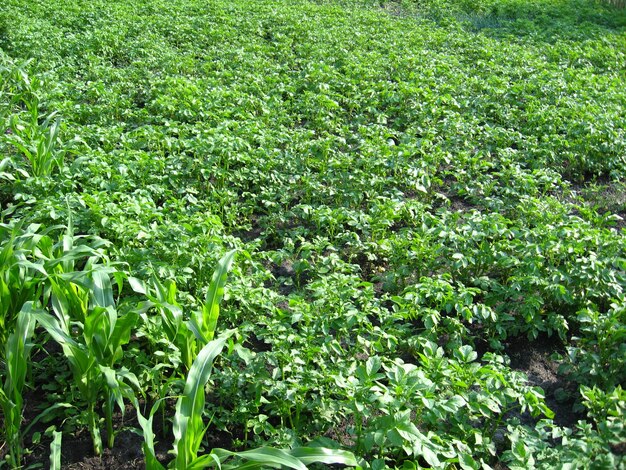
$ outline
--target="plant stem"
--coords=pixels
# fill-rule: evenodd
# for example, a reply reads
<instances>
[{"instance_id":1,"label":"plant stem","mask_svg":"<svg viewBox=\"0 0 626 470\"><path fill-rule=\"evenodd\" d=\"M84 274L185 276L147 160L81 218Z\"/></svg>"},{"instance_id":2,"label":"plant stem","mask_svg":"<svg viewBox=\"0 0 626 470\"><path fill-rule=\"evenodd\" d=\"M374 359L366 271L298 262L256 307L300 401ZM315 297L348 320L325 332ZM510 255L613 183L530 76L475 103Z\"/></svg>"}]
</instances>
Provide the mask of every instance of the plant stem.
<instances>
[{"instance_id":1,"label":"plant stem","mask_svg":"<svg viewBox=\"0 0 626 470\"><path fill-rule=\"evenodd\" d=\"M102 453L102 441L100 433L98 426L98 421L97 416L94 409L94 402L92 401L89 405L88 411L89 417L89 422L90 432L92 437L94 453L96 456L100 456Z\"/></svg>"},{"instance_id":2,"label":"plant stem","mask_svg":"<svg viewBox=\"0 0 626 470\"><path fill-rule=\"evenodd\" d=\"M113 398L109 392L106 393L107 396L105 400L105 415L107 431L107 445L109 449L113 447L114 443L114 434L112 422L112 400Z\"/></svg>"}]
</instances>

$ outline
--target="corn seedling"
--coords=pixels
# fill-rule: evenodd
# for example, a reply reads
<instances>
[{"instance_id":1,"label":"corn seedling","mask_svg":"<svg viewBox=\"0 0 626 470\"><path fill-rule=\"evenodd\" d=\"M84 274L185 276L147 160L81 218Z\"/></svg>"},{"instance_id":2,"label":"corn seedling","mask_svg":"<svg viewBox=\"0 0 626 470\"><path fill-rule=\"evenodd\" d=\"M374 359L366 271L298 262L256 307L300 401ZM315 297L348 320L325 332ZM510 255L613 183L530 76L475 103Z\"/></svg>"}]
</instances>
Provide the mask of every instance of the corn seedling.
<instances>
[{"instance_id":1,"label":"corn seedling","mask_svg":"<svg viewBox=\"0 0 626 470\"><path fill-rule=\"evenodd\" d=\"M58 431L53 431L53 439L50 445L50 470L61 470L61 452L62 436L62 432Z\"/></svg>"},{"instance_id":2,"label":"corn seedling","mask_svg":"<svg viewBox=\"0 0 626 470\"><path fill-rule=\"evenodd\" d=\"M52 112L46 115L40 115L40 89L44 84L37 78L31 80L25 70L26 64L8 69L9 91L4 93L8 96L8 101L5 105L4 114L9 113L9 132L3 132L2 136L7 143L14 147L29 164L31 175L35 177L49 176L55 168L62 169L65 150L59 136L61 121L56 112ZM26 112L17 112L24 108Z\"/></svg>"},{"instance_id":3,"label":"corn seedling","mask_svg":"<svg viewBox=\"0 0 626 470\"><path fill-rule=\"evenodd\" d=\"M4 55L0 55L0 59L4 64L0 66L0 124L5 128L0 128L5 133L10 116L19 110L23 102L34 102L36 99L36 91L40 85L40 80L36 76L32 81L27 72L27 69L32 59L19 63L14 62Z\"/></svg>"},{"instance_id":4,"label":"corn seedling","mask_svg":"<svg viewBox=\"0 0 626 470\"><path fill-rule=\"evenodd\" d=\"M149 303L145 304L146 307L154 307L160 314L162 327L168 339L180 352L182 362L186 370L190 369L198 348L198 341L202 346L212 340L214 336L219 316L219 305L224 295L224 287L227 279L227 275L235 259L236 250L231 250L221 258L212 276L206 298L200 310L193 313L189 321L185 321L182 310L176 299L177 289L174 281L168 280L163 284L155 275L149 284L135 278L130 278L130 284L136 292L143 294L149 299Z\"/></svg>"},{"instance_id":5,"label":"corn seedling","mask_svg":"<svg viewBox=\"0 0 626 470\"><path fill-rule=\"evenodd\" d=\"M21 430L23 407L23 388L25 383L30 353L33 345L30 341L34 331L35 323L34 314L36 310L32 302L26 302L18 315L15 329L9 336L4 348L4 383L0 391L0 404L4 417L4 429L6 441L9 449L8 458L9 465L13 468L17 468L21 466L23 448Z\"/></svg>"},{"instance_id":6,"label":"corn seedling","mask_svg":"<svg viewBox=\"0 0 626 470\"><path fill-rule=\"evenodd\" d=\"M226 337L214 342L209 342L200 352L194 361L188 375L183 393L177 402L173 426L174 438L174 468L183 469L193 465L198 456L198 452L206 429L202 419L205 401L205 392L204 388L210 377L214 360L221 352L225 344Z\"/></svg>"},{"instance_id":7,"label":"corn seedling","mask_svg":"<svg viewBox=\"0 0 626 470\"><path fill-rule=\"evenodd\" d=\"M62 168L65 151L60 146L59 132L61 123L61 119L54 112L47 116L42 123L38 125L39 117L38 113L33 111L37 108L32 108L31 121L20 122L16 117L12 120L11 125L12 133L6 136L7 141L18 149L24 158L29 162L32 176L39 177L50 175L55 167Z\"/></svg>"},{"instance_id":8,"label":"corn seedling","mask_svg":"<svg viewBox=\"0 0 626 470\"><path fill-rule=\"evenodd\" d=\"M108 259L97 249L106 245L105 241L96 237L91 238L88 244L81 244L77 243L82 237L75 235L72 217L70 213L65 230L58 242L53 244L50 238L43 239L38 251L38 257L47 276L45 289L43 295L45 304L50 303L54 313L59 321L65 327L73 321L85 323L88 310L95 306L106 307L115 305L112 286L109 275L115 279L118 289L121 290L123 274L108 264ZM104 260L107 264L98 263ZM82 269L77 269L80 263Z\"/></svg>"},{"instance_id":9,"label":"corn seedling","mask_svg":"<svg viewBox=\"0 0 626 470\"><path fill-rule=\"evenodd\" d=\"M113 299L111 280L106 270L93 270L90 274L91 283L87 284L90 289L90 305L85 314L84 321L70 321L62 315L63 309L55 309L56 317L48 313L37 314L37 320L62 347L65 355L70 364L76 385L87 404L88 425L92 437L95 455L100 455L102 451L102 443L99 427L99 418L95 408L99 399L103 396L108 448L114 444L114 432L112 422L113 407L116 403L124 412L124 397L132 397L132 389L129 384L140 388L135 375L124 368L116 370L113 368L123 355L122 346L130 341L130 333L136 322L140 312L131 309L123 315L119 315ZM66 280L65 289L84 293L85 287Z\"/></svg>"},{"instance_id":10,"label":"corn seedling","mask_svg":"<svg viewBox=\"0 0 626 470\"><path fill-rule=\"evenodd\" d=\"M214 272L212 278L206 298L201 310L194 313L188 325L192 330L201 344L205 344L212 340L214 336L219 316L219 305L224 295L224 287L227 279L227 275L231 267L235 257L236 250L232 250L225 254L220 260L217 267Z\"/></svg>"},{"instance_id":11,"label":"corn seedling","mask_svg":"<svg viewBox=\"0 0 626 470\"><path fill-rule=\"evenodd\" d=\"M46 272L41 263L36 263L35 256L50 230L42 230L40 225L34 224L24 227L22 223L12 224L0 224L0 342L5 343L8 332L13 330L18 313L27 301L39 298L43 291L43 284L45 280Z\"/></svg>"},{"instance_id":12,"label":"corn seedling","mask_svg":"<svg viewBox=\"0 0 626 470\"><path fill-rule=\"evenodd\" d=\"M9 224L0 224L0 340L4 341L15 321L17 314L25 303L30 300L41 299L43 305L51 304L60 321L66 323L73 319L84 320L84 313L90 302L89 294L102 296L106 294L104 290L93 288L94 278L89 273L94 270L105 270L113 274L119 283L121 274L110 268L97 263L103 256L97 249L107 244L97 237L91 239L89 245L76 243L81 237L74 236L71 216L65 230L59 241L55 243L50 235L62 226L54 226L43 229L40 224L31 224L25 227L23 223ZM87 258L81 271L75 271L77 261L83 261ZM108 301L112 303L112 292ZM79 289L77 285L82 285L84 289Z\"/></svg>"}]
</instances>

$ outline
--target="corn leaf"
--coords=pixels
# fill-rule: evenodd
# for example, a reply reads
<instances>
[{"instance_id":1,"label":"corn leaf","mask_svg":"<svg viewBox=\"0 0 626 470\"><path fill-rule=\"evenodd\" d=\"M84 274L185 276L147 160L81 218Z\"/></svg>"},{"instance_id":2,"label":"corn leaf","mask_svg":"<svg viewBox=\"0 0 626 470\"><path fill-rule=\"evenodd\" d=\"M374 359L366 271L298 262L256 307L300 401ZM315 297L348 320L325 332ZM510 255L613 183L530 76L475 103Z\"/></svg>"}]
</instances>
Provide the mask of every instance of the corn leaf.
<instances>
[{"instance_id":1,"label":"corn leaf","mask_svg":"<svg viewBox=\"0 0 626 470\"><path fill-rule=\"evenodd\" d=\"M32 345L29 341L33 334L35 326L35 319L32 314L38 310L33 306L33 302L26 302L18 315L16 330L9 337L6 347L5 359L8 371L7 381L5 390L9 393L13 391L20 390L20 394L24 385L26 373L28 365L27 363Z\"/></svg>"},{"instance_id":2,"label":"corn leaf","mask_svg":"<svg viewBox=\"0 0 626 470\"><path fill-rule=\"evenodd\" d=\"M110 307L115 305L111 281L108 274L102 270L94 270L91 275L93 281L92 294L95 305L102 307Z\"/></svg>"},{"instance_id":3,"label":"corn leaf","mask_svg":"<svg viewBox=\"0 0 626 470\"><path fill-rule=\"evenodd\" d=\"M48 417L54 413L57 410L61 408L73 408L74 405L67 403L55 403L38 414L35 418L30 421L28 425L24 430L23 435L29 435L30 431L36 424L42 420L46 423Z\"/></svg>"},{"instance_id":4,"label":"corn leaf","mask_svg":"<svg viewBox=\"0 0 626 470\"><path fill-rule=\"evenodd\" d=\"M177 402L173 426L175 440L174 444L175 468L184 469L196 458L204 430L202 418L205 401L204 387L208 380L212 371L213 362L223 349L227 338L222 337L205 345L193 362L188 375L183 393Z\"/></svg>"},{"instance_id":5,"label":"corn leaf","mask_svg":"<svg viewBox=\"0 0 626 470\"><path fill-rule=\"evenodd\" d=\"M75 340L69 336L69 334L61 328L58 321L50 314L43 312L39 312L34 314L37 321L42 327L44 327L50 336L62 346L64 354L77 373L83 374L88 370L91 365L91 361L87 354ZM80 386L80 382L76 383Z\"/></svg>"},{"instance_id":6,"label":"corn leaf","mask_svg":"<svg viewBox=\"0 0 626 470\"><path fill-rule=\"evenodd\" d=\"M144 417L140 410L139 404L135 398L133 398L139 424L142 429L142 432L144 440L142 447L145 459L146 470L165 470L165 467L157 460L154 449L154 435L152 423L154 415L158 410L161 403L165 398L161 398L155 402L149 414L148 418Z\"/></svg>"},{"instance_id":7,"label":"corn leaf","mask_svg":"<svg viewBox=\"0 0 626 470\"><path fill-rule=\"evenodd\" d=\"M4 433L8 445L10 465L16 467L21 466L22 446L22 437L21 430L23 407L23 398L22 391L24 387L30 353L33 345L30 341L34 331L35 321L33 314L36 310L31 302L26 302L18 315L15 330L10 334L4 349L5 361L5 381L0 391L0 404L4 417Z\"/></svg>"},{"instance_id":8,"label":"corn leaf","mask_svg":"<svg viewBox=\"0 0 626 470\"><path fill-rule=\"evenodd\" d=\"M231 250L224 255L220 260L213 274L205 302L202 308L201 312L196 312L191 321L191 329L201 341L205 343L213 339L216 329L219 316L219 305L224 295L224 287L226 283L228 273L235 259L236 250Z\"/></svg>"},{"instance_id":9,"label":"corn leaf","mask_svg":"<svg viewBox=\"0 0 626 470\"><path fill-rule=\"evenodd\" d=\"M61 452L62 432L58 431L53 431L53 439L50 445L50 470L61 470Z\"/></svg>"},{"instance_id":10,"label":"corn leaf","mask_svg":"<svg viewBox=\"0 0 626 470\"><path fill-rule=\"evenodd\" d=\"M290 455L289 451L267 447L263 447L241 452L232 452L222 449L214 449L212 452L219 456L221 460L229 456L236 457L249 461L244 464L238 463L234 464L222 465L223 469L235 468L240 469L244 468L249 469L264 468L268 467L273 468L280 468L285 467L297 470L307 470L306 466L294 456Z\"/></svg>"},{"instance_id":11,"label":"corn leaf","mask_svg":"<svg viewBox=\"0 0 626 470\"><path fill-rule=\"evenodd\" d=\"M320 447L298 447L291 450L290 454L295 457L306 465L313 463L334 464L340 464L348 466L357 466L358 464L355 457L351 452L339 449L332 449Z\"/></svg>"},{"instance_id":12,"label":"corn leaf","mask_svg":"<svg viewBox=\"0 0 626 470\"><path fill-rule=\"evenodd\" d=\"M356 459L352 453L344 450L319 447L300 447L292 449L278 449L266 447L240 452L233 452L222 449L213 449L212 453L217 457L221 464L221 468L225 470L250 470L266 468L281 468L306 469L309 464L317 463L330 465L337 464L355 467L359 466ZM205 467L213 465L209 459L198 460L197 464L203 463ZM230 457L236 458L233 463L222 463ZM240 458L247 461L241 463ZM193 468L205 468L199 466Z\"/></svg>"}]
</instances>

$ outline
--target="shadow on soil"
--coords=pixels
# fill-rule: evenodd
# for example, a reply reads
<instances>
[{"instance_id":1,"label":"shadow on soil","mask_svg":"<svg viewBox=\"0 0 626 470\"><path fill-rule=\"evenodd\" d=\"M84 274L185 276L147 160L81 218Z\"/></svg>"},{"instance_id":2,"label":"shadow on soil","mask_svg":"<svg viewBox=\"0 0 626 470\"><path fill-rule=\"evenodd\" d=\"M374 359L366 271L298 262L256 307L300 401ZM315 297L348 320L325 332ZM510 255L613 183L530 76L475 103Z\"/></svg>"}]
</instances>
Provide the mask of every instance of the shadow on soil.
<instances>
[{"instance_id":1,"label":"shadow on soil","mask_svg":"<svg viewBox=\"0 0 626 470\"><path fill-rule=\"evenodd\" d=\"M556 352L561 352L562 346L557 339L545 336L541 336L531 343L524 336L511 339L507 344L505 350L511 361L511 368L526 373L530 385L540 387L544 390L547 405L555 413L554 422L560 426L572 427L585 416L574 411L575 399L578 387L576 383L569 380L558 372L559 363L551 358L552 354Z\"/></svg>"},{"instance_id":2,"label":"shadow on soil","mask_svg":"<svg viewBox=\"0 0 626 470\"><path fill-rule=\"evenodd\" d=\"M429 20L439 24L457 21L469 32L480 33L497 39L530 38L530 42L547 42L552 43L558 40L577 41L602 37L611 40L623 41L622 36L626 27L626 9L607 2L583 0L565 0L557 1L535 0L528 1L516 0L493 2L486 1L476 2L469 1L461 4L447 1L427 0L408 8L398 2L386 2L382 6L390 15Z\"/></svg>"}]
</instances>

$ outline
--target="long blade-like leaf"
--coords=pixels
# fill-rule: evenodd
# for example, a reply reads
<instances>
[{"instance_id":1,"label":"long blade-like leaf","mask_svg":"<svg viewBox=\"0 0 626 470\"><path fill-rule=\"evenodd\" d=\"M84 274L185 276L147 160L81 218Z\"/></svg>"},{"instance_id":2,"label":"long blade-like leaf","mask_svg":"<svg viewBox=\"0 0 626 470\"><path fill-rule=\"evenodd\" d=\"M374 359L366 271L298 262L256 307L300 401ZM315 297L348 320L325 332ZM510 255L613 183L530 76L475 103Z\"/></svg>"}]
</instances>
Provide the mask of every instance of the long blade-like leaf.
<instances>
[{"instance_id":1,"label":"long blade-like leaf","mask_svg":"<svg viewBox=\"0 0 626 470\"><path fill-rule=\"evenodd\" d=\"M183 394L179 399L176 406L176 413L174 418L173 429L175 438L174 447L176 458L176 468L184 468L196 457L201 438L200 434L202 429L202 415L205 401L204 388L211 374L213 362L221 352L226 342L226 336L206 344L199 353L191 366L186 382Z\"/></svg>"},{"instance_id":2,"label":"long blade-like leaf","mask_svg":"<svg viewBox=\"0 0 626 470\"><path fill-rule=\"evenodd\" d=\"M36 425L41 420L46 418L51 415L57 410L61 408L73 408L74 406L69 403L56 403L50 406L40 413L32 420L30 422L23 432L23 435L28 435L32 427Z\"/></svg>"},{"instance_id":3,"label":"long blade-like leaf","mask_svg":"<svg viewBox=\"0 0 626 470\"><path fill-rule=\"evenodd\" d=\"M136 324L139 317L137 311L131 310L122 316L117 318L117 320L113 326L114 328L109 340L109 347L113 356L113 360L117 360L118 356L122 354L121 350L121 346L126 344L129 342L132 330Z\"/></svg>"},{"instance_id":4,"label":"long blade-like leaf","mask_svg":"<svg viewBox=\"0 0 626 470\"><path fill-rule=\"evenodd\" d=\"M253 470L267 468L292 468L301 470L306 469L308 464L317 463L329 465L338 464L347 466L358 467L358 463L352 453L344 450L319 447L302 447L284 450L266 447L240 452L234 452L223 449L213 449L210 455L215 457L211 459L204 455L193 462L193 469L199 469L215 465L219 460L222 470ZM234 463L224 462L231 457L236 458ZM246 461L241 463L240 458Z\"/></svg>"},{"instance_id":5,"label":"long blade-like leaf","mask_svg":"<svg viewBox=\"0 0 626 470\"><path fill-rule=\"evenodd\" d=\"M50 470L61 470L61 450L62 432L58 431L53 431L53 439L50 445Z\"/></svg>"},{"instance_id":6,"label":"long blade-like leaf","mask_svg":"<svg viewBox=\"0 0 626 470\"><path fill-rule=\"evenodd\" d=\"M227 279L227 275L235 258L236 250L231 250L224 255L220 260L217 267L214 271L205 302L202 309L202 318L196 320L204 337L209 341L213 339L216 328L219 315L219 306L224 294L224 287Z\"/></svg>"},{"instance_id":7,"label":"long blade-like leaf","mask_svg":"<svg viewBox=\"0 0 626 470\"><path fill-rule=\"evenodd\" d=\"M89 358L85 352L81 348L79 344L71 338L67 332L63 330L56 319L51 315L44 312L34 314L38 323L45 328L49 335L62 346L65 355L75 369L82 374L87 370L90 364Z\"/></svg>"},{"instance_id":8,"label":"long blade-like leaf","mask_svg":"<svg viewBox=\"0 0 626 470\"><path fill-rule=\"evenodd\" d=\"M6 392L12 394L15 401L17 395L21 395L22 389L24 385L26 373L28 365L28 359L32 345L29 341L33 334L35 326L35 319L33 315L37 310L34 307L31 301L25 303L18 315L16 330L10 335L6 345L5 354L8 376L7 374Z\"/></svg>"},{"instance_id":9,"label":"long blade-like leaf","mask_svg":"<svg viewBox=\"0 0 626 470\"><path fill-rule=\"evenodd\" d=\"M92 273L93 284L92 293L95 305L102 307L114 307L115 305L111 281L108 274L102 270L94 270Z\"/></svg>"},{"instance_id":10,"label":"long blade-like leaf","mask_svg":"<svg viewBox=\"0 0 626 470\"><path fill-rule=\"evenodd\" d=\"M163 470L166 468L157 460L154 449L154 435L152 423L154 415L157 411L161 403L166 398L161 398L155 402L149 414L148 418L144 417L140 411L140 407L137 400L134 396L130 398L135 407L137 414L138 422L141 427L144 440L142 447L145 459L146 470Z\"/></svg>"},{"instance_id":11,"label":"long blade-like leaf","mask_svg":"<svg viewBox=\"0 0 626 470\"><path fill-rule=\"evenodd\" d=\"M334 464L340 464L348 466L357 466L358 464L355 457L351 452L339 449L332 449L320 447L297 447L288 452L306 465L313 463Z\"/></svg>"},{"instance_id":12,"label":"long blade-like leaf","mask_svg":"<svg viewBox=\"0 0 626 470\"><path fill-rule=\"evenodd\" d=\"M307 470L307 466L284 450L267 447L262 447L256 449L240 452L232 452L221 449L213 449L213 451L221 460L226 456L238 457L249 461L244 464L239 463L234 465L223 465L223 469L230 468L261 468L265 467L278 468L285 467L297 470Z\"/></svg>"}]
</instances>

